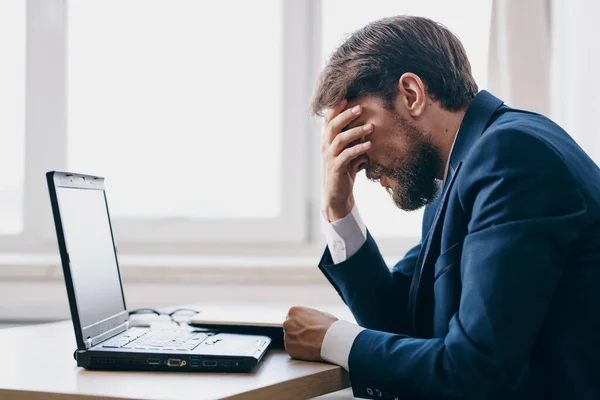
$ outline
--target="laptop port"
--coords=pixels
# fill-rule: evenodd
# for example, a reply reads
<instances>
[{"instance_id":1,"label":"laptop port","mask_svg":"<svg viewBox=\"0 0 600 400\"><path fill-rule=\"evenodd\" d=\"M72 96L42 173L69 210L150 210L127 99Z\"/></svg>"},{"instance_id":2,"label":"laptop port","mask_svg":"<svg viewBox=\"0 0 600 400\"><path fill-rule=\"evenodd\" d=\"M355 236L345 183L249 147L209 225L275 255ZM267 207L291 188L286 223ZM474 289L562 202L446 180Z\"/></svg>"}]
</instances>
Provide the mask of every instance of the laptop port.
<instances>
[{"instance_id":1,"label":"laptop port","mask_svg":"<svg viewBox=\"0 0 600 400\"><path fill-rule=\"evenodd\" d=\"M153 365L157 365L161 364L161 360L158 358L149 358L147 361L148 364Z\"/></svg>"},{"instance_id":2,"label":"laptop port","mask_svg":"<svg viewBox=\"0 0 600 400\"><path fill-rule=\"evenodd\" d=\"M169 358L167 361L167 365L170 367L180 367L186 365L186 361L176 358Z\"/></svg>"},{"instance_id":3,"label":"laptop port","mask_svg":"<svg viewBox=\"0 0 600 400\"><path fill-rule=\"evenodd\" d=\"M202 363L203 366L208 367L216 367L217 365L218 364L216 360L203 360Z\"/></svg>"},{"instance_id":4,"label":"laptop port","mask_svg":"<svg viewBox=\"0 0 600 400\"><path fill-rule=\"evenodd\" d=\"M190 367L200 367L201 365L200 361L190 361Z\"/></svg>"}]
</instances>

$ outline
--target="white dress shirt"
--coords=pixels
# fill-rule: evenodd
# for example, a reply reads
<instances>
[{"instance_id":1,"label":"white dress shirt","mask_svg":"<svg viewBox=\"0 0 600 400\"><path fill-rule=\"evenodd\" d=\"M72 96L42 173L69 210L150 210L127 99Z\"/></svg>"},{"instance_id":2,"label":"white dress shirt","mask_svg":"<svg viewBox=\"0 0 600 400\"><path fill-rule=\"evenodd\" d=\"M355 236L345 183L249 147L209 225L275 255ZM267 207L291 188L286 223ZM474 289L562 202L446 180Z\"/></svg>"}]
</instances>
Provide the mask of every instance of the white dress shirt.
<instances>
[{"instance_id":1,"label":"white dress shirt","mask_svg":"<svg viewBox=\"0 0 600 400\"><path fill-rule=\"evenodd\" d=\"M356 204L350 213L340 220L329 222L323 212L322 230L325 236L333 262L337 264L345 261L357 253L367 239L367 229L359 213ZM326 333L321 347L321 357L326 361L340 366L349 371L348 361L353 342L364 328L344 320L338 320L332 324ZM450 159L458 133L457 132L446 163L442 188L447 177L450 166Z\"/></svg>"}]
</instances>

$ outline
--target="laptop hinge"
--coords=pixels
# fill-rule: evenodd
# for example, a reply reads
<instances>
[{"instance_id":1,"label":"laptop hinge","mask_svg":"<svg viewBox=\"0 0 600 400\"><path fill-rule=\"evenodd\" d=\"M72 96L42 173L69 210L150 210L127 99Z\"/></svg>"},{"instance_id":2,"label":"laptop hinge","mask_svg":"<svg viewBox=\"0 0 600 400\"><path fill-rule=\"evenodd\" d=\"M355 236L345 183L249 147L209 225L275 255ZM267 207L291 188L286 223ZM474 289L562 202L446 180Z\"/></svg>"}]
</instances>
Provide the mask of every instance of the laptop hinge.
<instances>
[{"instance_id":1,"label":"laptop hinge","mask_svg":"<svg viewBox=\"0 0 600 400\"><path fill-rule=\"evenodd\" d=\"M117 326L113 328L94 337L87 338L85 341L86 350L105 340L116 335L129 329L129 321L125 321L124 323Z\"/></svg>"}]
</instances>

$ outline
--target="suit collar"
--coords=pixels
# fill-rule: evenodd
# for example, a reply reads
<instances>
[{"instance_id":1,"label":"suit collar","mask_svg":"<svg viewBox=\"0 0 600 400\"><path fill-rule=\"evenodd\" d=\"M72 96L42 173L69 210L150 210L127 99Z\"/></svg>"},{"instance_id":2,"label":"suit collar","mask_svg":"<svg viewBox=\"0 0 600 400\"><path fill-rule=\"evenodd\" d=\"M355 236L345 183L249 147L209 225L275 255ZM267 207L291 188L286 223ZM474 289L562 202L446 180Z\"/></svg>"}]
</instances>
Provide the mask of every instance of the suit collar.
<instances>
[{"instance_id":1,"label":"suit collar","mask_svg":"<svg viewBox=\"0 0 600 400\"><path fill-rule=\"evenodd\" d=\"M495 112L502 106L503 102L483 89L472 101L467 110L457 133L449 155L448 170L447 175L443 181L439 196L434 202L427 206L425 211L423 239L432 227L431 223L442 199L446 195L451 179L457 169L459 164L468 154L470 150L480 136L490 123Z\"/></svg>"},{"instance_id":2,"label":"suit collar","mask_svg":"<svg viewBox=\"0 0 600 400\"><path fill-rule=\"evenodd\" d=\"M412 329L411 334L416 337L429 337L432 331L430 316L432 311L433 281L433 269L436 259L439 255L444 216L448 197L454 182L460 170L461 163L467 155L474 144L490 123L495 112L504 103L487 91L481 91L471 103L464 117L456 137L450 156L450 167L443 187L441 196L431 206L435 207L436 212L427 235L421 245L421 251L417 260L417 267L414 272L409 297L409 307L408 314Z\"/></svg>"},{"instance_id":3,"label":"suit collar","mask_svg":"<svg viewBox=\"0 0 600 400\"><path fill-rule=\"evenodd\" d=\"M504 102L483 89L472 101L467 110L459 128L450 156L450 165L449 172L455 171L460 163L468 153L471 147L482 134L488 125L494 113ZM450 179L446 179L444 189L447 184Z\"/></svg>"}]
</instances>

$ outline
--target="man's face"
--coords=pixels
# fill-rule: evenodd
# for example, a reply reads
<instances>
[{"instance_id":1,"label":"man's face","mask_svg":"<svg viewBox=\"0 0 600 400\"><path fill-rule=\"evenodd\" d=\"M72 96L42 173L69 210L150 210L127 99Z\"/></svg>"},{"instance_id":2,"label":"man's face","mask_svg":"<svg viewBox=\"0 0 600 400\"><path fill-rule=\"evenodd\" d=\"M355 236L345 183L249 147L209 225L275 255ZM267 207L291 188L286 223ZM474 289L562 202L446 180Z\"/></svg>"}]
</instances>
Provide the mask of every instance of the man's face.
<instances>
[{"instance_id":1,"label":"man's face","mask_svg":"<svg viewBox=\"0 0 600 400\"><path fill-rule=\"evenodd\" d=\"M436 181L442 163L439 150L434 144L430 134L408 120L409 116L404 116L398 111L386 109L378 98L371 97L362 97L348 103L348 109L360 103L363 109L362 114L347 127L350 128L370 123L374 125L373 133L367 137L372 143L371 149L367 152L364 165L367 178L373 181L378 181L388 192L397 206L401 209L408 211L416 210L433 201L438 193L439 187Z\"/></svg>"}]
</instances>

